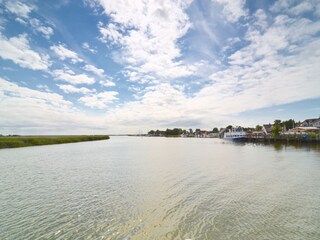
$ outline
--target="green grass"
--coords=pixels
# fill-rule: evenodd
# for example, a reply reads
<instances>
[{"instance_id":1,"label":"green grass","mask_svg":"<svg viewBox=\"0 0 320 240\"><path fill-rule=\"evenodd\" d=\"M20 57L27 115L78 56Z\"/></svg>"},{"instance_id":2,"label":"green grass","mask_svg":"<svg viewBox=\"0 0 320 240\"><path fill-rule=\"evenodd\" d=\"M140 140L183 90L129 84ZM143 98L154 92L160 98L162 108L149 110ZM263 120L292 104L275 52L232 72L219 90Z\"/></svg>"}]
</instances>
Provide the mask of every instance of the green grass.
<instances>
[{"instance_id":1,"label":"green grass","mask_svg":"<svg viewBox=\"0 0 320 240\"><path fill-rule=\"evenodd\" d=\"M0 149L3 148L12 148L23 147L32 146L47 145L56 144L71 143L87 141L92 141L109 139L109 136L105 135L86 135L82 136L12 136L0 137Z\"/></svg>"}]
</instances>

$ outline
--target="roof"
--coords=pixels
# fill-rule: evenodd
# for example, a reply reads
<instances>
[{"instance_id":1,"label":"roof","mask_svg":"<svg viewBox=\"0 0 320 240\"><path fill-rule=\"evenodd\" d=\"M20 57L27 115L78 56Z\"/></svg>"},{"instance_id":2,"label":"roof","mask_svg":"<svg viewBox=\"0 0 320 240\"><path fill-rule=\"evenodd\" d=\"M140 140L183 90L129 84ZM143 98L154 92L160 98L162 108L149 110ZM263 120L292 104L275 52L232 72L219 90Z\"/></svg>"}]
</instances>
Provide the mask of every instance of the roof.
<instances>
[{"instance_id":1,"label":"roof","mask_svg":"<svg viewBox=\"0 0 320 240\"><path fill-rule=\"evenodd\" d=\"M319 118L313 118L311 119L305 119L303 122L311 123L317 120L319 120Z\"/></svg>"},{"instance_id":2,"label":"roof","mask_svg":"<svg viewBox=\"0 0 320 240\"><path fill-rule=\"evenodd\" d=\"M273 124L264 124L263 126L267 132L271 132L273 127Z\"/></svg>"},{"instance_id":3,"label":"roof","mask_svg":"<svg viewBox=\"0 0 320 240\"><path fill-rule=\"evenodd\" d=\"M293 132L297 131L310 131L319 130L319 128L315 127L298 127L288 130Z\"/></svg>"}]
</instances>

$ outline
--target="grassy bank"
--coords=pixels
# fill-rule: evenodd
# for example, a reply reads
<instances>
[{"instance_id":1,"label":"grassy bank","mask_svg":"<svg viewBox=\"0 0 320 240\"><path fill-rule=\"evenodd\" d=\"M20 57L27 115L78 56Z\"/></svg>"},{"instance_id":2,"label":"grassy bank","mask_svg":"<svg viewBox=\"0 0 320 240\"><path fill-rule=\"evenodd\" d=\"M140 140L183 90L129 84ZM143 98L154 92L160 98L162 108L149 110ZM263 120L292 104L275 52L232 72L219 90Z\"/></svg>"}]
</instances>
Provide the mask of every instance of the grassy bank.
<instances>
[{"instance_id":1,"label":"grassy bank","mask_svg":"<svg viewBox=\"0 0 320 240\"><path fill-rule=\"evenodd\" d=\"M92 141L109 139L109 136L105 135L91 135L87 136L83 135L85 136L10 136L0 137L0 149L5 148L12 148L23 147L32 146L47 145L56 144L71 143L87 141Z\"/></svg>"}]
</instances>

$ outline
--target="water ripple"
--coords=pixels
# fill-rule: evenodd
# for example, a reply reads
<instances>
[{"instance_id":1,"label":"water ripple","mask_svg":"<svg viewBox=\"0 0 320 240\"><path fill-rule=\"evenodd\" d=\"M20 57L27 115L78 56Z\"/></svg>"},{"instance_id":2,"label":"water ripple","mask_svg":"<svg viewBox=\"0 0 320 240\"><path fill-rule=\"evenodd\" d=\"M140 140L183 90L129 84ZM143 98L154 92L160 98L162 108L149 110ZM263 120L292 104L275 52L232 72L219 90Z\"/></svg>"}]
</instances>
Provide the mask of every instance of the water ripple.
<instances>
[{"instance_id":1,"label":"water ripple","mask_svg":"<svg viewBox=\"0 0 320 240\"><path fill-rule=\"evenodd\" d=\"M240 145L226 144L213 139L168 139L162 138L146 140L139 138L114 138L107 142L75 144L18 149L14 151L0 151L0 239L28 240L41 239L106 239L110 240L127 239L180 239L243 239L247 240L266 239L320 239L320 177L319 152L288 147L280 149L262 145Z\"/></svg>"}]
</instances>

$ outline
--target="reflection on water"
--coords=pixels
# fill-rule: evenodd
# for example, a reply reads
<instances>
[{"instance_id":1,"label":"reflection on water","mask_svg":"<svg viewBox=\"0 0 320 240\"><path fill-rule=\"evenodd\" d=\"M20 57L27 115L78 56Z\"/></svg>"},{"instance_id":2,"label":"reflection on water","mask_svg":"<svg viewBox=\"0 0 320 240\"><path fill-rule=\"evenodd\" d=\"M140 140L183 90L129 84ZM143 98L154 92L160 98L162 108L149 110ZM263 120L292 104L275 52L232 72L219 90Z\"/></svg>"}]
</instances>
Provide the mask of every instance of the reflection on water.
<instances>
[{"instance_id":1,"label":"reflection on water","mask_svg":"<svg viewBox=\"0 0 320 240\"><path fill-rule=\"evenodd\" d=\"M249 145L251 144L261 146L273 146L276 151L282 150L293 148L298 150L299 149L309 151L315 151L320 152L320 144L314 143L301 143L289 142L285 143L281 142L269 143L260 142L254 143L249 143L243 142L240 144L239 142L239 145ZM236 143L235 145L237 145Z\"/></svg>"},{"instance_id":2,"label":"reflection on water","mask_svg":"<svg viewBox=\"0 0 320 240\"><path fill-rule=\"evenodd\" d=\"M318 145L295 145L248 143L236 143L215 139L152 138L114 137L107 141L93 142L0 150L0 239L320 239L320 150Z\"/></svg>"}]
</instances>

